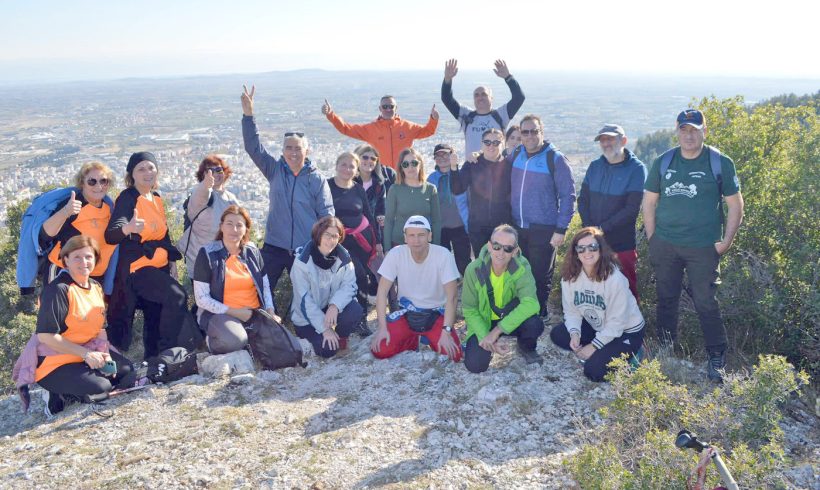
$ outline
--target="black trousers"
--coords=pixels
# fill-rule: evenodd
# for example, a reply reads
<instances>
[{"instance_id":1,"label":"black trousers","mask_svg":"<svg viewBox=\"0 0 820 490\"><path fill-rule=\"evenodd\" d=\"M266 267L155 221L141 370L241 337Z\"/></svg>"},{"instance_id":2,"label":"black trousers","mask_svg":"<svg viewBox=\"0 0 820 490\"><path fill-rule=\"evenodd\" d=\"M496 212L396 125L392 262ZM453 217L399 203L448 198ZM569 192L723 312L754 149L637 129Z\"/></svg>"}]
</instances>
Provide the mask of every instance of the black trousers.
<instances>
[{"instance_id":1,"label":"black trousers","mask_svg":"<svg viewBox=\"0 0 820 490\"><path fill-rule=\"evenodd\" d=\"M533 224L528 229L517 228L519 235L519 243L522 253L529 261L536 284L538 301L543 309L547 304L550 292L555 264L555 249L549 244L555 229L555 226L537 225Z\"/></svg>"},{"instance_id":2,"label":"black trousers","mask_svg":"<svg viewBox=\"0 0 820 490\"><path fill-rule=\"evenodd\" d=\"M117 373L109 378L96 370L92 369L84 362L65 364L55 369L37 383L52 394L61 395L72 395L82 398L91 395L98 395L110 392L114 388L126 388L135 381L132 375L134 371L132 363L122 355L112 350L110 354L117 365Z\"/></svg>"},{"instance_id":3,"label":"black trousers","mask_svg":"<svg viewBox=\"0 0 820 490\"><path fill-rule=\"evenodd\" d=\"M378 283L378 281L369 269L367 264L370 256L351 235L346 237L342 245L350 254L353 263L357 286L357 300L363 309L363 314L366 314L369 306L367 298L367 294L375 295Z\"/></svg>"},{"instance_id":4,"label":"black trousers","mask_svg":"<svg viewBox=\"0 0 820 490\"><path fill-rule=\"evenodd\" d=\"M464 227L445 228L441 228L441 245L449 249L454 253L456 264L460 274L463 276L466 268L470 261L470 255L471 249L470 240Z\"/></svg>"},{"instance_id":5,"label":"black trousers","mask_svg":"<svg viewBox=\"0 0 820 490\"><path fill-rule=\"evenodd\" d=\"M275 297L274 293L277 284L285 268L290 272L294 259L294 255L293 251L278 247L265 243L261 250L261 254L264 261L264 273L268 275L271 289L271 296Z\"/></svg>"},{"instance_id":6,"label":"black trousers","mask_svg":"<svg viewBox=\"0 0 820 490\"><path fill-rule=\"evenodd\" d=\"M477 258L482 247L490 240L494 227L490 226L474 226L470 225L469 238L475 259Z\"/></svg>"},{"instance_id":7,"label":"black trousers","mask_svg":"<svg viewBox=\"0 0 820 490\"><path fill-rule=\"evenodd\" d=\"M644 328L638 332L632 333L624 333L599 349L584 363L584 375L592 381L598 382L603 381L608 369L609 362L625 353L633 356L642 346L644 334ZM570 336L565 324L561 323L553 328L550 333L550 338L555 345L566 350L570 350ZM583 319L580 342L582 346L591 343L597 332Z\"/></svg>"},{"instance_id":8,"label":"black trousers","mask_svg":"<svg viewBox=\"0 0 820 490\"><path fill-rule=\"evenodd\" d=\"M537 340L544 331L544 324L538 315L533 315L524 321L511 334L503 334L517 337L518 344L521 349L529 351L535 350L537 344ZM481 347L477 336L473 335L468 339L465 350L464 365L471 373L481 373L488 369L492 356L492 352L486 350ZM492 322L491 329L497 325L497 320Z\"/></svg>"},{"instance_id":9,"label":"black trousers","mask_svg":"<svg viewBox=\"0 0 820 490\"><path fill-rule=\"evenodd\" d=\"M342 310L338 314L336 332L340 338L348 338L355 329L362 317L362 309L358 302L352 301ZM316 354L324 358L329 358L334 356L337 351L322 345L324 337L311 325L299 326L301 325L294 325L297 336L308 340L312 345ZM327 308L322 309L326 312Z\"/></svg>"}]
</instances>

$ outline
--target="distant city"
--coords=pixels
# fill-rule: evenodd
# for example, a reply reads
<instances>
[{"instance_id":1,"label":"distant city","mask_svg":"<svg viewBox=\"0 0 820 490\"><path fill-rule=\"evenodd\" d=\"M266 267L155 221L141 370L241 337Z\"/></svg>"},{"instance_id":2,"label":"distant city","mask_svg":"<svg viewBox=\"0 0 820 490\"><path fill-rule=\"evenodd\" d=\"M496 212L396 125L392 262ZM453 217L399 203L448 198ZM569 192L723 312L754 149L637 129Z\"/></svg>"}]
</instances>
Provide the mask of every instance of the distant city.
<instances>
[{"instance_id":1,"label":"distant city","mask_svg":"<svg viewBox=\"0 0 820 490\"><path fill-rule=\"evenodd\" d=\"M439 130L433 137L415 142L432 171L432 146L446 141L463 153L463 141L456 122L440 101L441 72L332 72L308 70L292 72L168 79L139 79L0 87L0 221L5 221L8 205L38 195L43 187L67 184L83 162L98 160L110 166L117 176L117 189L121 189L125 163L133 151L152 150L159 159L161 193L170 205L178 208L196 182L194 174L201 159L212 152L223 156L235 172L228 185L259 222L266 218L268 206L268 185L245 152L242 144L240 95L243 84L256 84L256 116L262 139L271 155L280 156L282 133L293 130L304 131L310 139L310 158L330 178L337 154L354 149L360 142L340 135L319 111L325 97L348 123L366 123L376 118L379 97L386 94L397 97L399 114L405 119L425 125L434 103L440 114ZM544 118L546 136L570 157L578 186L589 161L600 155L593 138L600 126L608 122L623 124L632 143L649 132L672 127L676 113L696 98L712 95L723 97L743 95L749 103L791 91L800 94L817 91L819 80L705 79L670 79L582 74L518 73L511 67L527 98L514 121L531 112ZM505 103L510 95L506 85L489 71L460 73L453 82L457 100L472 107L472 89L481 83L493 88L496 107Z\"/></svg>"}]
</instances>

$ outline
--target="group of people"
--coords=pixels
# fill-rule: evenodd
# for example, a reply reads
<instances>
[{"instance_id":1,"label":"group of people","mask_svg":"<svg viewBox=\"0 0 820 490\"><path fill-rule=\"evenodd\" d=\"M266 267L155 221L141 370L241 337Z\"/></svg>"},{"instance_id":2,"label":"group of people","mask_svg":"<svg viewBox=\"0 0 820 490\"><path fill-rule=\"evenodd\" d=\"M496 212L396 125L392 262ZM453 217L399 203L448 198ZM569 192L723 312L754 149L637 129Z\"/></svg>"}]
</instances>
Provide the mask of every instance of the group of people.
<instances>
[{"instance_id":1,"label":"group of people","mask_svg":"<svg viewBox=\"0 0 820 490\"><path fill-rule=\"evenodd\" d=\"M254 114L254 87L241 93L244 149L269 184L269 208L261 250L251 240L252 218L226 186L233 172L223 159L211 154L197 166L197 182L184 206L185 232L175 245L170 237L158 185L159 164L152 152L133 153L126 166L125 187L114 203L107 194L114 173L101 163L83 164L72 187L45 192L32 203L23 225L17 278L23 292L30 292L38 276L43 284L36 330L14 372L18 386L35 381L45 388L49 413L59 412L66 400L102 394L133 381L133 365L118 352L129 348L135 310L142 310L145 357L187 341L186 324L196 322L210 352L220 354L245 348L253 310L264 309L277 320L273 291L287 268L293 291L289 314L298 336L308 340L318 355L329 358L345 347L350 335L371 336L372 355L383 359L426 344L477 373L487 370L493 354L507 351L501 336L513 336L526 363L542 363L535 346L544 329L557 248L562 245L575 210L576 190L567 157L545 137L543 119L531 113L510 125L526 97L504 61L496 60L494 72L507 83L513 98L495 109L492 91L483 85L473 90L474 109L454 99L451 87L458 72L457 60L448 60L441 89L442 102L459 123L465 142L463 160L452 146L441 142L433 149L434 170L428 177L424 157L412 143L435 134L439 116L434 105L426 126L401 119L395 96L382 96L377 120L364 124L347 124L326 101L320 110L341 133L364 143L336 158L334 176L326 179L309 158L309 140L303 132L284 132L282 156L272 156L261 142ZM560 273L564 322L551 329L550 338L558 346L575 352L589 379L603 381L611 358L635 354L643 344L644 320L638 305L636 223L642 209L657 286L659 337L670 346L675 340L683 271L688 276L709 355L708 378L720 381L725 364L726 336L715 295L720 257L730 246L742 219L743 203L733 161L705 144L706 124L702 112L689 108L678 115L676 125L680 145L658 158L649 169L626 147L627 137L621 125L605 124L594 138L603 154L588 167L577 201L583 228L572 237ZM188 311L186 291L173 272L172 263L184 258L193 287L197 312ZM463 344L454 329L459 286L467 334ZM366 316L374 295L377 321L375 334L367 327Z\"/></svg>"}]
</instances>

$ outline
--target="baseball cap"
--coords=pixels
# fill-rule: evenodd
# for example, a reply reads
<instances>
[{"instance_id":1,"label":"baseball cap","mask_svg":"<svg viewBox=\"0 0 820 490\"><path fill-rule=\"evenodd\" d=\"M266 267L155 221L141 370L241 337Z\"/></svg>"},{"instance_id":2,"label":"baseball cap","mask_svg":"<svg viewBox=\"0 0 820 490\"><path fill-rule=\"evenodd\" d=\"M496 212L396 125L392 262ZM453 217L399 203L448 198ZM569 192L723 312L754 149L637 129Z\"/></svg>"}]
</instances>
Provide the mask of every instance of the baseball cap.
<instances>
[{"instance_id":1,"label":"baseball cap","mask_svg":"<svg viewBox=\"0 0 820 490\"><path fill-rule=\"evenodd\" d=\"M451 145L444 143L439 144L435 145L433 153L435 155L437 152L442 151L448 151L449 153L453 153L454 149Z\"/></svg>"},{"instance_id":2,"label":"baseball cap","mask_svg":"<svg viewBox=\"0 0 820 490\"><path fill-rule=\"evenodd\" d=\"M405 224L403 229L405 230L409 228L420 228L428 230L426 231L431 231L431 227L429 222L427 218L423 216L419 215L414 215L409 217Z\"/></svg>"},{"instance_id":3,"label":"baseball cap","mask_svg":"<svg viewBox=\"0 0 820 490\"><path fill-rule=\"evenodd\" d=\"M619 136L623 137L625 134L625 132L621 126L614 124L605 124L599 131L597 135L593 141L598 142L602 136L606 135L611 136Z\"/></svg>"},{"instance_id":4,"label":"baseball cap","mask_svg":"<svg viewBox=\"0 0 820 490\"><path fill-rule=\"evenodd\" d=\"M694 109L686 109L678 114L677 118L677 122L678 126L690 125L698 129L702 129L705 123L704 115L701 111Z\"/></svg>"}]
</instances>

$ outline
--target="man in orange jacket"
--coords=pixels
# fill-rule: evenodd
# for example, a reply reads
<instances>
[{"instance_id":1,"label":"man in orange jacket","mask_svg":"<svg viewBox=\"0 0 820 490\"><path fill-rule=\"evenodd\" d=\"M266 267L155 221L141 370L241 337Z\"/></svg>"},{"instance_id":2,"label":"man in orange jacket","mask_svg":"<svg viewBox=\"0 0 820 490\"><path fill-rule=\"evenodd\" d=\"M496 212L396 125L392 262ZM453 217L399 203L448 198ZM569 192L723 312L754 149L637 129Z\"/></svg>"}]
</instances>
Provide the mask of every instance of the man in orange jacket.
<instances>
[{"instance_id":1,"label":"man in orange jacket","mask_svg":"<svg viewBox=\"0 0 820 490\"><path fill-rule=\"evenodd\" d=\"M423 126L401 119L397 114L397 106L395 98L389 95L385 95L380 100L379 109L380 115L375 121L365 124L349 124L334 112L326 99L321 111L339 132L347 136L367 142L378 150L382 164L394 169L401 151L412 146L415 139L426 138L435 134L438 122L439 116L434 104L432 108L429 121Z\"/></svg>"}]
</instances>

